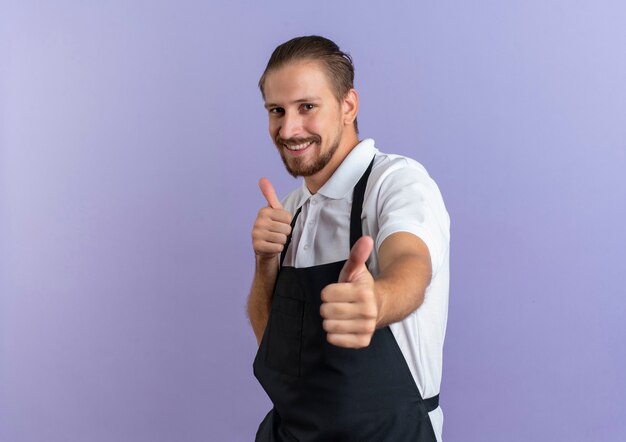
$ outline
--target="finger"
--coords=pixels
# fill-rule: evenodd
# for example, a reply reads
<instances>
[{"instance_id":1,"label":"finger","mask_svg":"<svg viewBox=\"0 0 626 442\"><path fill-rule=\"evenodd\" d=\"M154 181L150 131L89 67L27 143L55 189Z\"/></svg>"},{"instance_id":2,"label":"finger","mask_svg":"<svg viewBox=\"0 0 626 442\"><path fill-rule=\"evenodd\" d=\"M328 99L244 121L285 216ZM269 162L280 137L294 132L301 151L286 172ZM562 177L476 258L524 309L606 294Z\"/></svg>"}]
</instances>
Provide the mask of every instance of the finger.
<instances>
[{"instance_id":1,"label":"finger","mask_svg":"<svg viewBox=\"0 0 626 442\"><path fill-rule=\"evenodd\" d=\"M342 334L328 333L327 336L327 341L331 344L340 347L357 349L362 348L369 346L371 339L371 334Z\"/></svg>"},{"instance_id":2,"label":"finger","mask_svg":"<svg viewBox=\"0 0 626 442\"><path fill-rule=\"evenodd\" d=\"M323 328L327 333L336 334L370 334L374 333L376 325L376 321L372 319L357 319L345 320L325 319L323 322Z\"/></svg>"},{"instance_id":3,"label":"finger","mask_svg":"<svg viewBox=\"0 0 626 442\"><path fill-rule=\"evenodd\" d=\"M320 307L320 316L324 319L335 319L339 320L376 318L375 311L363 310L363 306L352 302L323 302Z\"/></svg>"},{"instance_id":4,"label":"finger","mask_svg":"<svg viewBox=\"0 0 626 442\"><path fill-rule=\"evenodd\" d=\"M265 242L261 241L254 241L253 246L254 250L257 255L268 256L275 255L282 252L284 248L283 244Z\"/></svg>"},{"instance_id":5,"label":"finger","mask_svg":"<svg viewBox=\"0 0 626 442\"><path fill-rule=\"evenodd\" d=\"M269 212L265 214L269 220L269 227L273 228L279 228L281 232L286 228L288 228L288 234L291 230L290 224L292 219L292 215L287 211L283 209L274 209L270 207L263 208ZM278 227L279 224L283 227Z\"/></svg>"},{"instance_id":6,"label":"finger","mask_svg":"<svg viewBox=\"0 0 626 442\"><path fill-rule=\"evenodd\" d=\"M258 184L264 196L270 207L277 209L282 209L282 206L270 181L266 178L261 178Z\"/></svg>"},{"instance_id":7,"label":"finger","mask_svg":"<svg viewBox=\"0 0 626 442\"><path fill-rule=\"evenodd\" d=\"M334 283L328 285L322 290L320 296L323 303L351 303L359 301L358 290L356 290L351 284L345 283Z\"/></svg>"},{"instance_id":8,"label":"finger","mask_svg":"<svg viewBox=\"0 0 626 442\"><path fill-rule=\"evenodd\" d=\"M349 283L333 283L325 287L321 292L321 300L326 303L363 303L373 298L373 292L367 287L361 284Z\"/></svg>"},{"instance_id":9,"label":"finger","mask_svg":"<svg viewBox=\"0 0 626 442\"><path fill-rule=\"evenodd\" d=\"M291 214L280 209L274 209L267 207L261 210L264 210L268 212L263 213L258 216L253 227L254 230L265 231L288 234L291 233Z\"/></svg>"},{"instance_id":10,"label":"finger","mask_svg":"<svg viewBox=\"0 0 626 442\"><path fill-rule=\"evenodd\" d=\"M258 242L278 244L284 245L287 240L287 235L280 233L269 232L259 231L253 231L252 237L254 241L258 241Z\"/></svg>"},{"instance_id":11,"label":"finger","mask_svg":"<svg viewBox=\"0 0 626 442\"><path fill-rule=\"evenodd\" d=\"M357 271L361 270L372 251L373 247L373 239L368 236L362 236L354 245L351 250L349 259L346 262L340 274L339 282L350 282Z\"/></svg>"}]
</instances>

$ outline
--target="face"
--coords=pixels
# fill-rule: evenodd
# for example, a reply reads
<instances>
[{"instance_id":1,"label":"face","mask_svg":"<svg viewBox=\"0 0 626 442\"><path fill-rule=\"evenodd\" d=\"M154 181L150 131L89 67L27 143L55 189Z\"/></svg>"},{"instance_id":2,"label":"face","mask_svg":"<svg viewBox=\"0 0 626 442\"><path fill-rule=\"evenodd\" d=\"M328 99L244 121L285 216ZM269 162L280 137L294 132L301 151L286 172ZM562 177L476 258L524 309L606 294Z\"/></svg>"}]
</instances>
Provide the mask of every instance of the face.
<instances>
[{"instance_id":1,"label":"face","mask_svg":"<svg viewBox=\"0 0 626 442\"><path fill-rule=\"evenodd\" d=\"M266 77L264 86L265 98L265 106L269 114L269 132L289 173L294 176L312 176L323 170L330 162L341 144L344 128L342 113L342 105L335 97L323 69L317 62L303 61L289 64L269 73Z\"/></svg>"}]
</instances>

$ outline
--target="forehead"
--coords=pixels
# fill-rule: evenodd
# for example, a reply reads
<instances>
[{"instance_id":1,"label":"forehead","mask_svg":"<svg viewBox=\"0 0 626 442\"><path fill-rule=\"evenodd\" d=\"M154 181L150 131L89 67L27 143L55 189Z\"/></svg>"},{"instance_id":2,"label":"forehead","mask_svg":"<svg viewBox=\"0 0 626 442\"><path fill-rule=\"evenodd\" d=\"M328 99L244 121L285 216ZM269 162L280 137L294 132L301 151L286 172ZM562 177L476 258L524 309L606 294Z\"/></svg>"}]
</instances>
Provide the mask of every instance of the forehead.
<instances>
[{"instance_id":1,"label":"forehead","mask_svg":"<svg viewBox=\"0 0 626 442\"><path fill-rule=\"evenodd\" d=\"M304 97L313 96L317 96L321 98L328 98L333 96L331 88L325 71L319 62L311 61L300 61L287 64L275 70L270 71L266 76L264 86L265 98L265 102L280 103L294 101Z\"/></svg>"}]
</instances>

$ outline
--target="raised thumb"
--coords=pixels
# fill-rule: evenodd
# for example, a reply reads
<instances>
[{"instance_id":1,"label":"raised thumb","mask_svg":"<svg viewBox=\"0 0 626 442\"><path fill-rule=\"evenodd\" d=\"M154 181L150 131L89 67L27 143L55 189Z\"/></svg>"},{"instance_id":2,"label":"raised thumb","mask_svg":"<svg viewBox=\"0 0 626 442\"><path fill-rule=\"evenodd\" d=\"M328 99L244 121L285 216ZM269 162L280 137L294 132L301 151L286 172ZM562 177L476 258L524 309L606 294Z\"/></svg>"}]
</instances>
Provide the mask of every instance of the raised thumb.
<instances>
[{"instance_id":1,"label":"raised thumb","mask_svg":"<svg viewBox=\"0 0 626 442\"><path fill-rule=\"evenodd\" d=\"M259 181L259 187L269 206L275 209L282 209L282 206L270 181L266 178L261 178Z\"/></svg>"},{"instance_id":2,"label":"raised thumb","mask_svg":"<svg viewBox=\"0 0 626 442\"><path fill-rule=\"evenodd\" d=\"M372 251L374 243L372 238L368 236L362 236L354 245L351 250L349 259L345 263L340 275L338 282L351 282L358 273L364 269L367 260Z\"/></svg>"}]
</instances>

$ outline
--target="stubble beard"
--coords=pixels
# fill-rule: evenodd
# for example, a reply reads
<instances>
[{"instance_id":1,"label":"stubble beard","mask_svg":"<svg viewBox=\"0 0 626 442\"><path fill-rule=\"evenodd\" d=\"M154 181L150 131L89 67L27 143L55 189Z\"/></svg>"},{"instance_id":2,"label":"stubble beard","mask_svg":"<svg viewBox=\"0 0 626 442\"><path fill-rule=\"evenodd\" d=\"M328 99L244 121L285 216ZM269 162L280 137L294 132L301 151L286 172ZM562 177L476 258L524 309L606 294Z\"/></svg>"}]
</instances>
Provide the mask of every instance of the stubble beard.
<instances>
[{"instance_id":1,"label":"stubble beard","mask_svg":"<svg viewBox=\"0 0 626 442\"><path fill-rule=\"evenodd\" d=\"M311 141L315 144L314 148L320 149L321 145L321 139L319 136L303 139L295 139L285 140L277 138L276 143L282 160L288 173L295 178L299 176L306 177L314 175L322 170L328 164L339 147L341 138L341 133L336 138L328 150L320 155L310 164L305 163L304 158L298 157L292 157L288 158L284 151L283 143L287 141L294 144L299 144Z\"/></svg>"}]
</instances>

